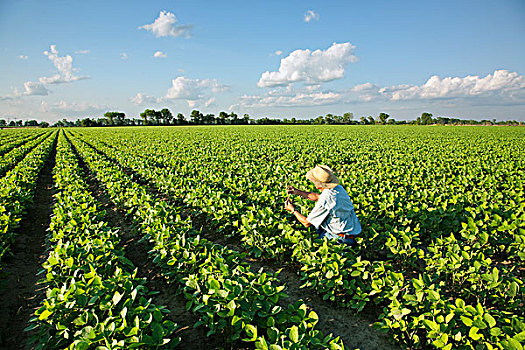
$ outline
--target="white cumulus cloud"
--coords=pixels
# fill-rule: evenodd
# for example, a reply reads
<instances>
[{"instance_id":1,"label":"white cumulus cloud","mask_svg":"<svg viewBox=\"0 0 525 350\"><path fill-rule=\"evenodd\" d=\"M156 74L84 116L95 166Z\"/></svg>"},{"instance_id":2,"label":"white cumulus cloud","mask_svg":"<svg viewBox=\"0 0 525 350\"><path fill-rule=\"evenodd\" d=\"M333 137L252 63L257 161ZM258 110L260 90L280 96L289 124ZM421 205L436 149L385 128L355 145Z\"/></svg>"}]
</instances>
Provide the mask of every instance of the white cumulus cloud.
<instances>
[{"instance_id":1,"label":"white cumulus cloud","mask_svg":"<svg viewBox=\"0 0 525 350\"><path fill-rule=\"evenodd\" d=\"M161 51L156 51L153 56L156 58L164 58L168 57L167 54L166 54Z\"/></svg>"},{"instance_id":2,"label":"white cumulus cloud","mask_svg":"<svg viewBox=\"0 0 525 350\"><path fill-rule=\"evenodd\" d=\"M49 90L46 88L44 84L28 81L24 83L24 91L23 95L28 96L36 96L34 95L41 96L45 96L49 94Z\"/></svg>"},{"instance_id":3,"label":"white cumulus cloud","mask_svg":"<svg viewBox=\"0 0 525 350\"><path fill-rule=\"evenodd\" d=\"M122 53L121 52L120 57L122 60L127 60L129 58L127 53Z\"/></svg>"},{"instance_id":4,"label":"white cumulus cloud","mask_svg":"<svg viewBox=\"0 0 525 350\"><path fill-rule=\"evenodd\" d=\"M182 37L180 36L190 37L191 33L192 25L187 25L177 24L178 21L176 17L173 13L166 11L161 11L158 18L156 18L154 22L150 24L143 25L138 27L138 29L144 29L153 33L157 37L165 37L169 36L174 37Z\"/></svg>"},{"instance_id":5,"label":"white cumulus cloud","mask_svg":"<svg viewBox=\"0 0 525 350\"><path fill-rule=\"evenodd\" d=\"M313 85L338 79L343 78L347 64L359 60L354 54L355 46L348 42L344 43L334 43L331 47L326 50L319 50L312 51L308 49L302 50L295 50L286 57L282 58L280 64L278 71L267 71L263 73L257 84L260 87L264 87L281 86L297 82L303 82Z\"/></svg>"},{"instance_id":6,"label":"white cumulus cloud","mask_svg":"<svg viewBox=\"0 0 525 350\"><path fill-rule=\"evenodd\" d=\"M39 78L40 83L45 84L52 84L69 83L75 81L86 79L89 79L89 77L83 76L75 76L73 73L74 70L72 64L73 60L70 55L63 56L59 56L55 45L51 45L49 51L44 51L44 55L46 55L50 61L51 60L58 71L58 73L50 77L43 77Z\"/></svg>"},{"instance_id":7,"label":"white cumulus cloud","mask_svg":"<svg viewBox=\"0 0 525 350\"><path fill-rule=\"evenodd\" d=\"M28 56L26 55L19 55L18 58L22 60L27 60L28 58Z\"/></svg>"},{"instance_id":8,"label":"white cumulus cloud","mask_svg":"<svg viewBox=\"0 0 525 350\"><path fill-rule=\"evenodd\" d=\"M318 20L320 19L320 15L312 10L308 10L305 14L304 12L304 21L308 23L309 22L313 20L319 21Z\"/></svg>"},{"instance_id":9,"label":"white cumulus cloud","mask_svg":"<svg viewBox=\"0 0 525 350\"><path fill-rule=\"evenodd\" d=\"M275 50L275 55L279 56L282 55L283 52L281 50L277 50L276 52Z\"/></svg>"},{"instance_id":10,"label":"white cumulus cloud","mask_svg":"<svg viewBox=\"0 0 525 350\"><path fill-rule=\"evenodd\" d=\"M164 96L159 98L141 93L139 93L130 99L131 102L137 105L152 103L160 103L172 100L185 100L191 108L200 104L202 104L207 107L211 106L215 104L215 98L212 94L223 92L228 90L228 86L221 84L216 79L193 79L182 76L180 76L172 80L172 86L169 88Z\"/></svg>"},{"instance_id":11,"label":"white cumulus cloud","mask_svg":"<svg viewBox=\"0 0 525 350\"><path fill-rule=\"evenodd\" d=\"M394 101L420 99L439 99L483 97L500 96L509 98L513 97L515 93L523 93L525 89L525 77L515 72L510 72L506 70L496 70L493 74L489 74L484 77L475 76L457 77L448 77L442 78L438 76L433 76L426 81L423 85L400 85L381 88L378 92Z\"/></svg>"},{"instance_id":12,"label":"white cumulus cloud","mask_svg":"<svg viewBox=\"0 0 525 350\"><path fill-rule=\"evenodd\" d=\"M198 100L204 98L210 91L214 93L221 92L227 90L227 86L218 83L217 80L205 79L202 80L198 79L191 79L181 76L172 80L172 86L168 90L164 99L173 99Z\"/></svg>"}]
</instances>

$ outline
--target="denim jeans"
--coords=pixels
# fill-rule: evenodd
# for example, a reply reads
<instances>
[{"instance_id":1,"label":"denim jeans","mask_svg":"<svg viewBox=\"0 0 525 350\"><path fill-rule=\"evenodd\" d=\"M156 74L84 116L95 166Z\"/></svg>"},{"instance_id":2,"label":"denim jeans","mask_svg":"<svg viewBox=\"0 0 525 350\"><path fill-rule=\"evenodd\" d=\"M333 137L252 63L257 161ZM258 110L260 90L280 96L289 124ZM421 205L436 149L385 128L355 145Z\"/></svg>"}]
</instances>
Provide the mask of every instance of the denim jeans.
<instances>
[{"instance_id":1,"label":"denim jeans","mask_svg":"<svg viewBox=\"0 0 525 350\"><path fill-rule=\"evenodd\" d=\"M328 239L335 239L333 235L330 234L324 230L320 227L315 230L318 235L317 239L321 239L321 240L326 237ZM346 238L340 237L338 236L336 241L340 244L353 245L357 244L356 243L355 239L351 238Z\"/></svg>"}]
</instances>

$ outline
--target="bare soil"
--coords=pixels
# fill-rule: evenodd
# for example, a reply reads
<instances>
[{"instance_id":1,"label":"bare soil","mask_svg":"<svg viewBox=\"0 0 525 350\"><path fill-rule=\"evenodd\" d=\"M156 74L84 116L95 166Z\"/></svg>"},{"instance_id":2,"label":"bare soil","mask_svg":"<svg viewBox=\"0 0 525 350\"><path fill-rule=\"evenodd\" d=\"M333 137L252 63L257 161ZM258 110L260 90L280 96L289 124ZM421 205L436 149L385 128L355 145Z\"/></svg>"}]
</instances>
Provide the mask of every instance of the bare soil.
<instances>
[{"instance_id":1,"label":"bare soil","mask_svg":"<svg viewBox=\"0 0 525 350\"><path fill-rule=\"evenodd\" d=\"M33 204L29 208L27 213L21 222L15 241L11 248L11 254L5 257L4 264L4 275L0 284L0 343L0 349L27 349L30 333L24 331L28 323L41 301L45 297L43 287L37 283L43 276L36 276L46 258L46 231L50 223L53 205L54 184L52 174L52 170L55 164L56 146L56 140L51 153L43 168L36 185Z\"/></svg>"}]
</instances>

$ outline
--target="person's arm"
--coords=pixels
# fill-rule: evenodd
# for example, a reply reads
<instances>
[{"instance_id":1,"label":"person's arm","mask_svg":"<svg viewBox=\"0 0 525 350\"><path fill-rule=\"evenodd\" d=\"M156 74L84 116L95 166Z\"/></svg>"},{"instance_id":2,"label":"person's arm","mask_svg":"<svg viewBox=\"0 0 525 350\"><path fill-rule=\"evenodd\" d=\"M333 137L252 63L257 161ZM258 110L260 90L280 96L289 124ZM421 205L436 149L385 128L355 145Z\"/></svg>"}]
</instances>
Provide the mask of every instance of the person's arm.
<instances>
[{"instance_id":1,"label":"person's arm","mask_svg":"<svg viewBox=\"0 0 525 350\"><path fill-rule=\"evenodd\" d=\"M310 227L311 225L311 224L304 215L303 215L298 211L296 210L292 211L292 212L299 222L300 222L306 227Z\"/></svg>"},{"instance_id":2,"label":"person's arm","mask_svg":"<svg viewBox=\"0 0 525 350\"><path fill-rule=\"evenodd\" d=\"M285 209L291 212L297 219L300 222L306 227L312 226L311 225L311 224L304 215L303 215L298 211L295 208L291 202L287 201L285 204Z\"/></svg>"},{"instance_id":3,"label":"person's arm","mask_svg":"<svg viewBox=\"0 0 525 350\"><path fill-rule=\"evenodd\" d=\"M306 199L313 201L317 201L319 198L319 193L303 191L295 188L293 186L289 186L291 187L288 187L288 194L298 195Z\"/></svg>"}]
</instances>

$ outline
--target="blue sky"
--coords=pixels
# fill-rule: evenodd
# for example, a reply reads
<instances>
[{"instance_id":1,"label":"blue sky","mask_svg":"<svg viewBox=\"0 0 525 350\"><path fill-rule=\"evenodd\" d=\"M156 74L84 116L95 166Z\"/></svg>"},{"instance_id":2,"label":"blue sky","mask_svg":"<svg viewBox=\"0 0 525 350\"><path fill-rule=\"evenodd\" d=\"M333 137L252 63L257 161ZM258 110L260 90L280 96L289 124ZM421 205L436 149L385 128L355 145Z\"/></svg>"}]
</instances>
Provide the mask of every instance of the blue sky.
<instances>
[{"instance_id":1,"label":"blue sky","mask_svg":"<svg viewBox=\"0 0 525 350\"><path fill-rule=\"evenodd\" d=\"M54 121L64 118L98 117L107 111L124 111L128 117L136 117L146 108L168 108L175 114L181 112L188 116L192 109L217 114L221 111L233 111L240 115L309 118L329 113L338 114L353 112L356 118L386 112L397 120L414 119L424 111L436 115L476 119L525 120L525 2L521 0L484 1L147 1L12 1L0 1L0 118L32 119Z\"/></svg>"}]
</instances>

